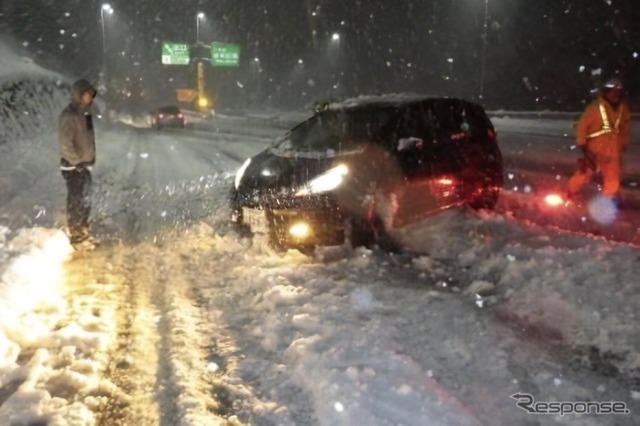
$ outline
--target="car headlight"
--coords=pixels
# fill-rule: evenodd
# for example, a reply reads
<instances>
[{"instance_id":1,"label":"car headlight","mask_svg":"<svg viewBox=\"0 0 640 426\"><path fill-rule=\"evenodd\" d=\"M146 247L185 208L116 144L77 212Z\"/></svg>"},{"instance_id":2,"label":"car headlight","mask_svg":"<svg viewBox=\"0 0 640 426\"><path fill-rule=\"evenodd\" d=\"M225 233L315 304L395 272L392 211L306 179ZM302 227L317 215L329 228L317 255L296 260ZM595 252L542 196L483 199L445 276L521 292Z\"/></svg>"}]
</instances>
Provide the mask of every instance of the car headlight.
<instances>
[{"instance_id":1,"label":"car headlight","mask_svg":"<svg viewBox=\"0 0 640 426\"><path fill-rule=\"evenodd\" d=\"M248 158L238 170L236 173L235 180L235 189L237 190L239 187L242 179L246 170L250 164L251 162L251 158Z\"/></svg>"},{"instance_id":2,"label":"car headlight","mask_svg":"<svg viewBox=\"0 0 640 426\"><path fill-rule=\"evenodd\" d=\"M349 171L347 165L342 164L333 168L311 180L308 185L299 190L296 195L305 195L321 193L333 190L342 184L346 175L347 175Z\"/></svg>"},{"instance_id":3,"label":"car headlight","mask_svg":"<svg viewBox=\"0 0 640 426\"><path fill-rule=\"evenodd\" d=\"M309 224L304 222L299 222L289 227L289 234L293 237L300 240L307 238L311 232L311 228Z\"/></svg>"}]
</instances>

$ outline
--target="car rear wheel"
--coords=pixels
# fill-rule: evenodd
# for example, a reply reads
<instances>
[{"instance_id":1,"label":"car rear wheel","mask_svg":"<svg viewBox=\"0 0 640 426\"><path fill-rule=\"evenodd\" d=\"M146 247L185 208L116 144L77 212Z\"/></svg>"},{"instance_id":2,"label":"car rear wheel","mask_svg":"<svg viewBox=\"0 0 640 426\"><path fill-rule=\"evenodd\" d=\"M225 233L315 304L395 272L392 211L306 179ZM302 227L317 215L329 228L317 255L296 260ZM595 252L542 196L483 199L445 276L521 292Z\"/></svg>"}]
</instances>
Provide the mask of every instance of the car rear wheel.
<instances>
[{"instance_id":1,"label":"car rear wheel","mask_svg":"<svg viewBox=\"0 0 640 426\"><path fill-rule=\"evenodd\" d=\"M478 197L468 204L474 209L479 210L483 209L492 210L495 206L499 198L501 192L500 188L494 187L486 188L483 190L482 195Z\"/></svg>"},{"instance_id":2,"label":"car rear wheel","mask_svg":"<svg viewBox=\"0 0 640 426\"><path fill-rule=\"evenodd\" d=\"M494 208L497 203L503 187L503 178L501 174L495 173L490 173L484 177L483 181L484 183L479 195L469 202L469 205L476 210L482 209L486 209L490 210Z\"/></svg>"}]
</instances>

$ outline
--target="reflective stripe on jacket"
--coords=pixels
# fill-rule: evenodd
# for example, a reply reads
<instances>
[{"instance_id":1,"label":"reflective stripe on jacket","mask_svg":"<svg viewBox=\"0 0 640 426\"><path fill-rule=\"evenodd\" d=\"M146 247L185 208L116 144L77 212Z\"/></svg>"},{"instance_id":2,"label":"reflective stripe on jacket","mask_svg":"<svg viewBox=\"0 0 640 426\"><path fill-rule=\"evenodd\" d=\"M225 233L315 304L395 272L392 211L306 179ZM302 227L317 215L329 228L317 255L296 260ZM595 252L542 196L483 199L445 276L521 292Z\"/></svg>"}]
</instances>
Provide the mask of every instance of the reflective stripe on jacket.
<instances>
[{"instance_id":1,"label":"reflective stripe on jacket","mask_svg":"<svg viewBox=\"0 0 640 426\"><path fill-rule=\"evenodd\" d=\"M622 101L615 107L602 98L598 98L587 106L576 126L576 140L578 145L585 146L590 153L602 159L609 160L620 158L621 153L626 147L629 142L630 134L631 121L629 108L626 102ZM611 117L615 117L614 126L611 126Z\"/></svg>"},{"instance_id":2,"label":"reflective stripe on jacket","mask_svg":"<svg viewBox=\"0 0 640 426\"><path fill-rule=\"evenodd\" d=\"M603 102L599 102L599 109L603 125L602 129L598 131L591 133L587 135L587 140L607 133L613 132L618 133L623 108L619 108L618 115L615 122L612 128L607 114L606 108Z\"/></svg>"}]
</instances>

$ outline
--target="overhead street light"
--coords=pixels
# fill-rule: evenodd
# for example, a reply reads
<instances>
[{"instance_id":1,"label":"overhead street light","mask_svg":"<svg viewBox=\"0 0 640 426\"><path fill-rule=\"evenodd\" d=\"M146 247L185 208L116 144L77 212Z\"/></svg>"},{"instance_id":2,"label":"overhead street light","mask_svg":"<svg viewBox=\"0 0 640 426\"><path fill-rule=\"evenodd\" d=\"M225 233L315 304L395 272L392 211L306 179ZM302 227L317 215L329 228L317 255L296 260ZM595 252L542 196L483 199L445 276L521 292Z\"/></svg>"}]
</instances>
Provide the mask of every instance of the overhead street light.
<instances>
[{"instance_id":1,"label":"overhead street light","mask_svg":"<svg viewBox=\"0 0 640 426\"><path fill-rule=\"evenodd\" d=\"M337 31L330 34L327 44L327 52L329 60L335 63L338 61L341 55L342 41L342 35Z\"/></svg>"},{"instance_id":2,"label":"overhead street light","mask_svg":"<svg viewBox=\"0 0 640 426\"><path fill-rule=\"evenodd\" d=\"M196 45L200 44L199 43L199 30L200 20L202 20L205 18L205 14L203 12L199 12L196 16Z\"/></svg>"}]
</instances>

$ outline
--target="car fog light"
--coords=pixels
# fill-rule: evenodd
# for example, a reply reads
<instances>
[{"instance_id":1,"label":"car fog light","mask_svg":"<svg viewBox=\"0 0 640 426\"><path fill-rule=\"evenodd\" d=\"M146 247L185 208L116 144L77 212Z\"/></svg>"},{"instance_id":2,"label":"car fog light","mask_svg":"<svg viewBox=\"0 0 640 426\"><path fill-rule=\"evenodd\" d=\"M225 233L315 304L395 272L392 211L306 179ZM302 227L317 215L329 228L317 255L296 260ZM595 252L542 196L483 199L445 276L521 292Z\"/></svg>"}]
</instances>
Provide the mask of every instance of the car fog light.
<instances>
[{"instance_id":1,"label":"car fog light","mask_svg":"<svg viewBox=\"0 0 640 426\"><path fill-rule=\"evenodd\" d=\"M299 239L303 239L309 236L311 230L309 225L306 223L302 222L294 224L290 227L289 232L292 236Z\"/></svg>"}]
</instances>

